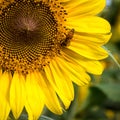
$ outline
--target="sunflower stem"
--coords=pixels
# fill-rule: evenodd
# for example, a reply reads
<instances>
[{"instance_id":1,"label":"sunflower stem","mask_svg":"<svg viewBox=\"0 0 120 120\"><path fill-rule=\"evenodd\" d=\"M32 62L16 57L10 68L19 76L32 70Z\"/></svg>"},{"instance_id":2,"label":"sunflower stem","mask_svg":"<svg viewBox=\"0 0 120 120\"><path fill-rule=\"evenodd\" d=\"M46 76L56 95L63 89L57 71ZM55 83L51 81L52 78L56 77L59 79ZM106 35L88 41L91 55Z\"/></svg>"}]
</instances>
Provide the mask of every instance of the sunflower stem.
<instances>
[{"instance_id":1,"label":"sunflower stem","mask_svg":"<svg viewBox=\"0 0 120 120\"><path fill-rule=\"evenodd\" d=\"M116 59L111 52L107 47L103 46L104 49L107 50L107 51L109 55L116 64L120 70L120 65Z\"/></svg>"},{"instance_id":2,"label":"sunflower stem","mask_svg":"<svg viewBox=\"0 0 120 120\"><path fill-rule=\"evenodd\" d=\"M42 115L39 120L55 120L51 118L46 116Z\"/></svg>"}]
</instances>

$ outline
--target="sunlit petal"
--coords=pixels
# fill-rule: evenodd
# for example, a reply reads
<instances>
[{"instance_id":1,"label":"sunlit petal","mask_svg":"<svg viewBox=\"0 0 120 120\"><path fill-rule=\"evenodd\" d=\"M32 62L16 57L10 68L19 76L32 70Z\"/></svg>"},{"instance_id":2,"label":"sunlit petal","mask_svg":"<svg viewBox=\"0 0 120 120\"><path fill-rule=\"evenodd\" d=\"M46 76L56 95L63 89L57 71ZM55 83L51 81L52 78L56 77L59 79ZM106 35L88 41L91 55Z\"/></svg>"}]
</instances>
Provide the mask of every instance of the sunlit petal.
<instances>
[{"instance_id":1,"label":"sunlit petal","mask_svg":"<svg viewBox=\"0 0 120 120\"><path fill-rule=\"evenodd\" d=\"M14 115L16 119L19 117L22 111L26 101L26 94L25 90L26 92L25 87L25 79L23 75L17 72L15 72L12 79L10 87L10 105Z\"/></svg>"}]
</instances>

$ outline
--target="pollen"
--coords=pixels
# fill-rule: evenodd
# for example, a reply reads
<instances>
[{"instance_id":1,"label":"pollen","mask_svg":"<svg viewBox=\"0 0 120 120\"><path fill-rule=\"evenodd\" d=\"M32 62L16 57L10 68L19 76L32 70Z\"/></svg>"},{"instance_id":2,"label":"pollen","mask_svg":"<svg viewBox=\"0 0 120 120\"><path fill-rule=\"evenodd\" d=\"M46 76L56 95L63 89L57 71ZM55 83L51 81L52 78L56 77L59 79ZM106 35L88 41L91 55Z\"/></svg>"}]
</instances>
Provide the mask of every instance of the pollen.
<instances>
[{"instance_id":1,"label":"pollen","mask_svg":"<svg viewBox=\"0 0 120 120\"><path fill-rule=\"evenodd\" d=\"M45 65L49 64L50 60L54 58L59 52L61 48L62 47L66 45L68 38L72 38L71 36L69 37L70 30L67 29L64 24L66 20L65 18L67 14L65 10L61 4L56 0L13 0L9 1L7 0L2 3L0 3L1 7L0 12L0 24L1 22L0 29L0 65L3 69L4 70L13 71L17 71L21 72L25 74L36 69L42 69Z\"/></svg>"}]
</instances>

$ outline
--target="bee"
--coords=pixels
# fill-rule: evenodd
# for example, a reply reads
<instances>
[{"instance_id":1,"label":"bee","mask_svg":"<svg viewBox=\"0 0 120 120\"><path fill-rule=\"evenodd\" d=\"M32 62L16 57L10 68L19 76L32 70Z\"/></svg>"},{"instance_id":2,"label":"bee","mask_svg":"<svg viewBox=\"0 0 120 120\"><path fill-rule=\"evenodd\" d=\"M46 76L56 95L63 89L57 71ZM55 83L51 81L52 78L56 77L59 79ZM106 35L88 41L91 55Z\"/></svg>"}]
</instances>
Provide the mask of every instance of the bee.
<instances>
[{"instance_id":1,"label":"bee","mask_svg":"<svg viewBox=\"0 0 120 120\"><path fill-rule=\"evenodd\" d=\"M66 38L62 41L61 46L68 46L70 42L70 41L73 37L74 33L74 29L71 29L66 36Z\"/></svg>"}]
</instances>

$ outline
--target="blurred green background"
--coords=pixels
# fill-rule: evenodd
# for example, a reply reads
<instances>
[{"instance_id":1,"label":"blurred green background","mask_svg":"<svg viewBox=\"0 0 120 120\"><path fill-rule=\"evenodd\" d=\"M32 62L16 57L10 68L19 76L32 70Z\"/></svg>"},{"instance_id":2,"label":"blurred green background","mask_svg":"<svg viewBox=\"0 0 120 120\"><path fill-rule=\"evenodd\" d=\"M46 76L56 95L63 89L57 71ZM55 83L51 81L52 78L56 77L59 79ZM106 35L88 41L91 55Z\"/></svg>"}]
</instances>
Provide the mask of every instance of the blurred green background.
<instances>
[{"instance_id":1,"label":"blurred green background","mask_svg":"<svg viewBox=\"0 0 120 120\"><path fill-rule=\"evenodd\" d=\"M112 37L110 41L106 46L111 53L112 55L112 57L110 57L103 61L101 61L103 64L105 68L105 70L102 75L103 76L92 76L91 74L92 80L92 81L90 85L82 87L79 87L75 86L75 99L72 103L69 109L62 115L61 116L55 115L46 109L45 110L43 113L43 116L39 119L42 120L120 120L120 68L119 66L114 59L116 59L119 64L120 62L120 0L107 0L107 5L103 12L99 15L101 16L109 21L112 27L112 33L113 33Z\"/></svg>"}]
</instances>

